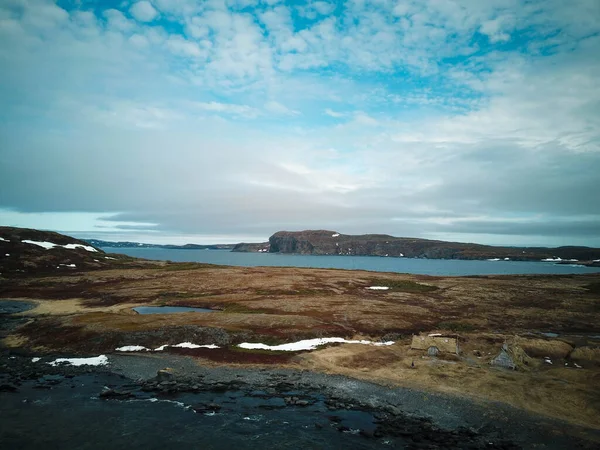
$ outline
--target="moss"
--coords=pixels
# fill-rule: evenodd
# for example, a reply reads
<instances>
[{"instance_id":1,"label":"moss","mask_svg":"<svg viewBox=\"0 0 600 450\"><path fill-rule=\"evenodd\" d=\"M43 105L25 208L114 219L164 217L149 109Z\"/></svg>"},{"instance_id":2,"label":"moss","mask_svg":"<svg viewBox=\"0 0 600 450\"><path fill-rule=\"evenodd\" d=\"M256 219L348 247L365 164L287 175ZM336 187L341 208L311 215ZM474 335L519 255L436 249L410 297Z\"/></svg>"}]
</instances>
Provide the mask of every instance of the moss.
<instances>
[{"instance_id":1,"label":"moss","mask_svg":"<svg viewBox=\"0 0 600 450\"><path fill-rule=\"evenodd\" d=\"M199 263L189 262L184 263L176 263L168 264L162 267L157 268L166 271L176 271L191 270L214 269L222 268L226 268L229 266L218 265Z\"/></svg>"},{"instance_id":2,"label":"moss","mask_svg":"<svg viewBox=\"0 0 600 450\"><path fill-rule=\"evenodd\" d=\"M265 314L269 312L265 311L267 310L250 308L244 305L236 303L231 303L224 306L224 309L220 312L227 313L253 314Z\"/></svg>"},{"instance_id":3,"label":"moss","mask_svg":"<svg viewBox=\"0 0 600 450\"><path fill-rule=\"evenodd\" d=\"M284 355L289 356L300 352L280 351L275 350L253 349L248 349L242 348L235 346L233 346L228 349L233 352L249 354L270 355ZM276 344L266 344L269 345L278 345Z\"/></svg>"},{"instance_id":4,"label":"moss","mask_svg":"<svg viewBox=\"0 0 600 450\"><path fill-rule=\"evenodd\" d=\"M588 290L588 293L596 294L600 294L600 282L597 282L589 284L585 286L583 287Z\"/></svg>"},{"instance_id":5,"label":"moss","mask_svg":"<svg viewBox=\"0 0 600 450\"><path fill-rule=\"evenodd\" d=\"M451 322L448 321L444 322L440 322L436 327L443 330L450 330L454 332L470 332L475 330L476 328L475 326L469 323L459 322Z\"/></svg>"}]
</instances>

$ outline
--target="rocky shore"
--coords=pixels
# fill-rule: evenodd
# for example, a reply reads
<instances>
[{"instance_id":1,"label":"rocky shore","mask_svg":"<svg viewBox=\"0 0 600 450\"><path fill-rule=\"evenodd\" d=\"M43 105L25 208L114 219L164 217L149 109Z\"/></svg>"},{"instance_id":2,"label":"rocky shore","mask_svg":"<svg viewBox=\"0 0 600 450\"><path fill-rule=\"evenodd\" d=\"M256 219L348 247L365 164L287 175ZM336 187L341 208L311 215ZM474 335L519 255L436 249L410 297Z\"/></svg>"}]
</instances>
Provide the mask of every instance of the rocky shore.
<instances>
[{"instance_id":1,"label":"rocky shore","mask_svg":"<svg viewBox=\"0 0 600 450\"><path fill-rule=\"evenodd\" d=\"M375 448L391 444L405 448L481 448L504 449L529 448L533 442L540 448L568 448L576 441L578 448L594 448L594 442L600 440L600 433L591 430L577 429L561 422L530 415L502 405L477 404L460 398L401 388L389 388L343 377L311 372L281 369L216 367L199 366L193 358L176 355L109 355L109 365L103 366L49 365L54 358L44 357L38 360L28 356L5 353L0 358L0 401L23 396L22 403L30 402L31 392L43 392L46 398L67 383L76 391L80 380L92 378L96 384L94 398L109 402L147 400L151 401L168 400L180 404L191 413L206 415L219 414L236 414L244 403L245 415L270 410L286 410L310 416L314 429L311 434L334 430L346 439L352 434L355 448ZM11 432L0 425L0 444L10 442ZM29 448L26 436L22 436L24 448ZM347 421L354 417L354 425ZM255 403L248 406L248 399Z\"/></svg>"}]
</instances>

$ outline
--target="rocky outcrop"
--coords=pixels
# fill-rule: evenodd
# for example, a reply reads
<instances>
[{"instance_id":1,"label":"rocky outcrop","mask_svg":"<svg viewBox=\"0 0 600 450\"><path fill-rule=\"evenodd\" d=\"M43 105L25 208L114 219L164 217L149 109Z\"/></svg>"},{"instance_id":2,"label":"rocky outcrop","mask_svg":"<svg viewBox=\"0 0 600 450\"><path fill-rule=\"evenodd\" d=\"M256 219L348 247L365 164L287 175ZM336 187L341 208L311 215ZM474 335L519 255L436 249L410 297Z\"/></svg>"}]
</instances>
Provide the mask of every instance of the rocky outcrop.
<instances>
[{"instance_id":1,"label":"rocky outcrop","mask_svg":"<svg viewBox=\"0 0 600 450\"><path fill-rule=\"evenodd\" d=\"M470 259L475 260L484 259L538 261L543 259L564 260L587 260L600 259L600 249L584 247L536 248L526 247L499 247L468 243L451 242L413 238L404 238L378 234L356 235L346 235L330 230L308 230L296 232L280 231L269 238L269 252L274 253L290 253L320 255L343 255L448 259ZM265 248L264 244L239 244L240 248L232 251L258 251L254 248Z\"/></svg>"}]
</instances>

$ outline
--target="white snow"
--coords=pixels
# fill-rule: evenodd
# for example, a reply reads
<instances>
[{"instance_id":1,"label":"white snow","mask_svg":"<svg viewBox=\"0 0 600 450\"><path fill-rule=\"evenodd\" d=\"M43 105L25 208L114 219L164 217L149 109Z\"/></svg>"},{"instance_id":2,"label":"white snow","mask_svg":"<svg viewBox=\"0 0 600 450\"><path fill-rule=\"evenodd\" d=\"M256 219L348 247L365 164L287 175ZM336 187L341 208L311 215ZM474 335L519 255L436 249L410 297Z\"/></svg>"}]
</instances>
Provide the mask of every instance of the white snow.
<instances>
[{"instance_id":1,"label":"white snow","mask_svg":"<svg viewBox=\"0 0 600 450\"><path fill-rule=\"evenodd\" d=\"M114 349L117 351L126 352L143 351L147 351L151 350L143 346L135 345L131 345L133 346L125 346Z\"/></svg>"},{"instance_id":2,"label":"white snow","mask_svg":"<svg viewBox=\"0 0 600 450\"><path fill-rule=\"evenodd\" d=\"M4 255L7 257L8 257L11 255L8 253Z\"/></svg>"},{"instance_id":3,"label":"white snow","mask_svg":"<svg viewBox=\"0 0 600 450\"><path fill-rule=\"evenodd\" d=\"M97 251L94 247L80 244L67 244L61 246L67 249L74 249L81 248L91 252L97 252Z\"/></svg>"},{"instance_id":4,"label":"white snow","mask_svg":"<svg viewBox=\"0 0 600 450\"><path fill-rule=\"evenodd\" d=\"M185 348L195 349L200 348L206 348L215 349L220 347L213 344L207 345L201 345L193 344L189 342L182 342L184 343L177 344L172 346L172 347Z\"/></svg>"},{"instance_id":5,"label":"white snow","mask_svg":"<svg viewBox=\"0 0 600 450\"><path fill-rule=\"evenodd\" d=\"M575 367L580 369L583 367L581 366L576 363L574 363Z\"/></svg>"},{"instance_id":6,"label":"white snow","mask_svg":"<svg viewBox=\"0 0 600 450\"><path fill-rule=\"evenodd\" d=\"M36 362L40 361L41 358L39 357L33 357L32 360L32 362Z\"/></svg>"},{"instance_id":7,"label":"white snow","mask_svg":"<svg viewBox=\"0 0 600 450\"><path fill-rule=\"evenodd\" d=\"M341 235L338 233L334 233L336 234L332 234L332 237L338 237Z\"/></svg>"},{"instance_id":8,"label":"white snow","mask_svg":"<svg viewBox=\"0 0 600 450\"><path fill-rule=\"evenodd\" d=\"M371 287L367 287L364 289L377 290L387 290L390 288L386 286L369 286Z\"/></svg>"},{"instance_id":9,"label":"white snow","mask_svg":"<svg viewBox=\"0 0 600 450\"><path fill-rule=\"evenodd\" d=\"M1 237L0 236L0 241L10 242L10 241Z\"/></svg>"},{"instance_id":10,"label":"white snow","mask_svg":"<svg viewBox=\"0 0 600 450\"><path fill-rule=\"evenodd\" d=\"M541 261L546 262L559 262L563 260L559 257L554 257L552 258L546 258L541 260Z\"/></svg>"},{"instance_id":11,"label":"white snow","mask_svg":"<svg viewBox=\"0 0 600 450\"><path fill-rule=\"evenodd\" d=\"M404 254L402 253L399 254L400 257L404 257Z\"/></svg>"},{"instance_id":12,"label":"white snow","mask_svg":"<svg viewBox=\"0 0 600 450\"><path fill-rule=\"evenodd\" d=\"M105 257L105 259L109 259L114 260L117 258L108 257Z\"/></svg>"},{"instance_id":13,"label":"white snow","mask_svg":"<svg viewBox=\"0 0 600 450\"><path fill-rule=\"evenodd\" d=\"M59 358L54 361L47 363L53 366L55 366L61 363L67 363L75 366L88 365L98 366L101 365L108 365L108 358L104 355L100 355L96 357L84 358Z\"/></svg>"},{"instance_id":14,"label":"white snow","mask_svg":"<svg viewBox=\"0 0 600 450\"><path fill-rule=\"evenodd\" d=\"M56 246L56 244L48 242L37 241L25 240L24 240L21 242L30 244L35 245L42 247L46 249L50 249Z\"/></svg>"},{"instance_id":15,"label":"white snow","mask_svg":"<svg viewBox=\"0 0 600 450\"><path fill-rule=\"evenodd\" d=\"M504 258L504 261L508 261L511 259L507 257L508 258Z\"/></svg>"},{"instance_id":16,"label":"white snow","mask_svg":"<svg viewBox=\"0 0 600 450\"><path fill-rule=\"evenodd\" d=\"M488 261L500 261L500 258L490 258L492 259L488 259Z\"/></svg>"},{"instance_id":17,"label":"white snow","mask_svg":"<svg viewBox=\"0 0 600 450\"><path fill-rule=\"evenodd\" d=\"M153 350L156 351L162 351L167 347L188 348L192 349L203 348L216 349L221 347L218 346L213 344L205 345L200 345L194 344L190 342L184 342L177 344L173 345L165 344L158 347Z\"/></svg>"},{"instance_id":18,"label":"white snow","mask_svg":"<svg viewBox=\"0 0 600 450\"><path fill-rule=\"evenodd\" d=\"M394 341L380 342L374 342L366 340L348 340L341 338L334 337L332 338L318 338L299 341L291 343L272 346L260 343L242 343L237 346L246 349L257 349L279 351L291 351L314 350L319 346L325 345L329 343L340 343L357 344L381 346L393 345Z\"/></svg>"},{"instance_id":19,"label":"white snow","mask_svg":"<svg viewBox=\"0 0 600 450\"><path fill-rule=\"evenodd\" d=\"M593 262L600 262L600 259L595 259L597 260L593 260Z\"/></svg>"},{"instance_id":20,"label":"white snow","mask_svg":"<svg viewBox=\"0 0 600 450\"><path fill-rule=\"evenodd\" d=\"M443 335L440 333L431 333L433 334L429 334L428 337L432 337L441 336Z\"/></svg>"},{"instance_id":21,"label":"white snow","mask_svg":"<svg viewBox=\"0 0 600 450\"><path fill-rule=\"evenodd\" d=\"M552 365L553 363L549 357L545 357L544 362Z\"/></svg>"},{"instance_id":22,"label":"white snow","mask_svg":"<svg viewBox=\"0 0 600 450\"><path fill-rule=\"evenodd\" d=\"M76 265L74 264L58 264L60 265L56 267L58 267L61 266L73 268L76 268Z\"/></svg>"},{"instance_id":23,"label":"white snow","mask_svg":"<svg viewBox=\"0 0 600 450\"><path fill-rule=\"evenodd\" d=\"M42 247L46 249L51 249L55 247L62 247L68 249L74 249L81 248L91 252L97 252L97 250L91 246L84 245L80 244L64 244L66 245L55 244L50 242L44 241L22 240L23 244L24 243L35 245Z\"/></svg>"}]
</instances>

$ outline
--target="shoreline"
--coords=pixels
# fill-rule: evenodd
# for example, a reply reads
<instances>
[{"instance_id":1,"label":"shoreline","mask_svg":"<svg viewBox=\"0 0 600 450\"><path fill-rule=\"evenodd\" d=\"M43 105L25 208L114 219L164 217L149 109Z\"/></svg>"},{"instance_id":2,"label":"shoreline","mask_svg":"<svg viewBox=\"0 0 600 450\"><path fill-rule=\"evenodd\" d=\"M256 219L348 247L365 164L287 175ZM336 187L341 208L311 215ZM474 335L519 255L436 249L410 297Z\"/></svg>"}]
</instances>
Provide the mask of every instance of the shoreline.
<instances>
[{"instance_id":1,"label":"shoreline","mask_svg":"<svg viewBox=\"0 0 600 450\"><path fill-rule=\"evenodd\" d=\"M244 368L220 366L210 367L202 365L194 358L172 354L154 355L108 355L110 365L95 367L51 366L46 363L49 357L33 363L30 357L5 354L0 357L0 367L4 367L1 382L0 397L7 395L18 395L22 385L36 382L40 389L51 389L63 381L82 376L92 376L98 380L108 375L122 381L113 384L103 395L105 399L124 399L150 395L156 398L171 397L175 399L184 393L238 391L248 395L258 392L265 398L284 399L286 408L301 408L322 401L329 411L359 411L373 414L380 421L376 431L362 430L362 439L371 439L403 436L413 442L429 442L433 444L442 437L446 439L458 438L463 443L449 448L458 448L467 442L477 448L485 441L496 443L486 448L526 448L533 443L544 445L544 448L567 448L569 443L577 441L581 448L592 448L600 442L600 430L586 428L529 413L497 402L476 402L465 397L398 387L391 388L339 375L332 375L305 370L260 367ZM157 373L168 367L167 375L157 377ZM301 399L288 401L290 393L296 393L294 398ZM58 382L57 376L66 377Z\"/></svg>"}]
</instances>

